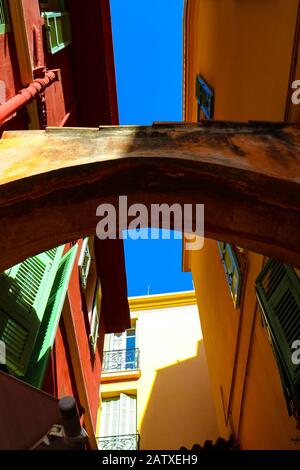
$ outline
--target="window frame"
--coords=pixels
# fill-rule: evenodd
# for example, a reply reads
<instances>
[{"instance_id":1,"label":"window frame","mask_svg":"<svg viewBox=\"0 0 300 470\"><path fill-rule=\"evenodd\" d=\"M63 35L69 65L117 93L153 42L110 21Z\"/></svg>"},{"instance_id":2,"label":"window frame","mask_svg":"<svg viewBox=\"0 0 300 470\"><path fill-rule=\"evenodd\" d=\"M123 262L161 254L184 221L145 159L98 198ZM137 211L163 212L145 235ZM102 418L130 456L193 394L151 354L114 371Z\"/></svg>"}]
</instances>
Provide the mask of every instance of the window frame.
<instances>
[{"instance_id":1,"label":"window frame","mask_svg":"<svg viewBox=\"0 0 300 470\"><path fill-rule=\"evenodd\" d=\"M234 306L235 310L236 309L240 308L241 298L241 294L243 283L243 274L240 266L240 262L238 256L233 248L234 247L230 244L222 241L218 241L218 246L221 257L221 261L223 265ZM226 257L227 253L229 255L232 267L232 272L229 272L228 266L226 263ZM234 285L234 272L236 272L237 280L235 289Z\"/></svg>"},{"instance_id":2,"label":"window frame","mask_svg":"<svg viewBox=\"0 0 300 470\"><path fill-rule=\"evenodd\" d=\"M196 97L198 106L197 107L197 122L201 121L201 110L204 115L204 120L212 120L214 117L214 91L203 78L199 73L196 77ZM206 98L205 99L205 105L204 103L202 97Z\"/></svg>"},{"instance_id":3,"label":"window frame","mask_svg":"<svg viewBox=\"0 0 300 470\"><path fill-rule=\"evenodd\" d=\"M51 11L43 11L42 16L45 22L45 26L46 40L49 53L53 54L53 55L65 48L72 43L72 39L70 23L70 17L68 12L64 11L55 12ZM57 18L61 18L66 16L68 25L68 40L60 42L59 40L57 22ZM52 43L51 32L51 27L50 20L54 20L55 28L55 33L57 45L55 47Z\"/></svg>"},{"instance_id":4,"label":"window frame","mask_svg":"<svg viewBox=\"0 0 300 470\"><path fill-rule=\"evenodd\" d=\"M120 436L120 437L129 435L133 435L138 434L137 423L137 412L138 410L137 395L136 391L132 393L121 392L114 396L102 397L101 404L100 432L100 439L107 437ZM135 401L135 406L135 414L134 412L135 419L133 423L130 424L134 427L134 431L127 433L121 433L120 431L122 427L122 411L121 407L122 403L122 398L125 397ZM107 434L103 434L107 414L104 410L105 403L114 401L118 401L118 416L115 434L111 433Z\"/></svg>"},{"instance_id":5,"label":"window frame","mask_svg":"<svg viewBox=\"0 0 300 470\"><path fill-rule=\"evenodd\" d=\"M137 322L134 322L131 327L124 331L119 333L114 333L106 334L105 336L103 353L122 353L122 359L120 362L123 366L120 368L113 368L105 367L104 373L116 372L121 373L133 371L138 371L141 369L140 362L140 352L138 347L137 334ZM130 331L134 331L135 343L135 348L127 348L127 344L128 332L132 332ZM118 347L113 347L114 337L120 338ZM106 360L109 364L114 362L113 355L111 359ZM130 358L130 354L127 354L132 350L133 358L133 362ZM129 365L133 365L133 367L129 367Z\"/></svg>"},{"instance_id":6,"label":"window frame","mask_svg":"<svg viewBox=\"0 0 300 470\"><path fill-rule=\"evenodd\" d=\"M101 308L101 285L99 279L98 280L96 286L93 305L91 320L90 326L89 341L91 349L92 354L95 355L99 337L100 320Z\"/></svg>"},{"instance_id":7,"label":"window frame","mask_svg":"<svg viewBox=\"0 0 300 470\"><path fill-rule=\"evenodd\" d=\"M88 281L88 276L91 268L92 258L92 254L89 245L89 237L87 237L83 239L82 246L78 262L78 266L80 277L80 281L83 292L84 291L86 290ZM85 259L87 259L86 265L85 263Z\"/></svg>"}]
</instances>

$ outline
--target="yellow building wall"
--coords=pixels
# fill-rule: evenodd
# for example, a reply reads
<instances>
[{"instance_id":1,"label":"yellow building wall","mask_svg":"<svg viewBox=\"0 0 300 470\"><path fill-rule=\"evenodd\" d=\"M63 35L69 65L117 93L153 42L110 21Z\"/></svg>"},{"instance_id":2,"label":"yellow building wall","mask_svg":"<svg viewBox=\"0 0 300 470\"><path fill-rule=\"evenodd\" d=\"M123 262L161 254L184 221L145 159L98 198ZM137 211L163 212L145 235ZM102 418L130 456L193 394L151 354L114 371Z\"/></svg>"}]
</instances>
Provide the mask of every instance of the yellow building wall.
<instances>
[{"instance_id":1,"label":"yellow building wall","mask_svg":"<svg viewBox=\"0 0 300 470\"><path fill-rule=\"evenodd\" d=\"M125 382L101 383L101 398L115 396L120 392L137 394L137 428L140 435L141 449L178 449L183 446L190 448L196 443L202 443L207 439L215 440L219 435L210 382L202 338L197 305L184 306L135 311L136 323L137 345L140 350L140 364L141 374L139 379ZM99 412L98 429L98 436L100 427L101 414Z\"/></svg>"},{"instance_id":2,"label":"yellow building wall","mask_svg":"<svg viewBox=\"0 0 300 470\"><path fill-rule=\"evenodd\" d=\"M187 21L186 84L185 88L186 98L185 121L197 121L197 106L195 96L195 76L200 73L215 91L214 119L239 121L256 120L283 120L285 110L297 16L298 0L187 0Z\"/></svg>"},{"instance_id":3,"label":"yellow building wall","mask_svg":"<svg viewBox=\"0 0 300 470\"><path fill-rule=\"evenodd\" d=\"M233 431L243 449L300 449L297 444L300 434L296 429L296 420L288 414L276 362L261 321L260 313L256 303L254 283L265 261L262 255L249 252L241 253L241 261L244 266L244 279L243 296L240 309L234 309L229 288L216 241L206 239L203 250L190 252L190 262L196 292L207 359L221 436L228 437ZM271 0L267 1L249 0L188 0L186 7L186 37L184 94L185 94L184 116L186 121L197 121L197 104L195 96L195 76L200 73L214 90L215 96L214 119L227 120L284 120L298 5L298 0Z\"/></svg>"}]
</instances>

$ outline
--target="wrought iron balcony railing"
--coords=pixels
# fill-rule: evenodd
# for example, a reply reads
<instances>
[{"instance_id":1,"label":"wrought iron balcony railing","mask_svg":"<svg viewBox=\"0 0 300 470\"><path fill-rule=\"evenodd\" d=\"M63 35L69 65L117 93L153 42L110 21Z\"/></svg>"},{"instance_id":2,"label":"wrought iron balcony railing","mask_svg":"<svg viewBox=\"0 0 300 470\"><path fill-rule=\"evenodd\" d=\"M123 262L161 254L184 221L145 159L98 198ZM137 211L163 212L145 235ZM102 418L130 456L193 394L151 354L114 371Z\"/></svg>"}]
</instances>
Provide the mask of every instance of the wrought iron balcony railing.
<instances>
[{"instance_id":1,"label":"wrought iron balcony railing","mask_svg":"<svg viewBox=\"0 0 300 470\"><path fill-rule=\"evenodd\" d=\"M97 437L98 449L101 450L139 450L140 435L137 432L136 434L122 435L102 437Z\"/></svg>"},{"instance_id":2,"label":"wrought iron balcony railing","mask_svg":"<svg viewBox=\"0 0 300 470\"><path fill-rule=\"evenodd\" d=\"M129 349L117 350L105 351L103 356L102 372L119 371L133 370L139 368L139 348Z\"/></svg>"}]
</instances>

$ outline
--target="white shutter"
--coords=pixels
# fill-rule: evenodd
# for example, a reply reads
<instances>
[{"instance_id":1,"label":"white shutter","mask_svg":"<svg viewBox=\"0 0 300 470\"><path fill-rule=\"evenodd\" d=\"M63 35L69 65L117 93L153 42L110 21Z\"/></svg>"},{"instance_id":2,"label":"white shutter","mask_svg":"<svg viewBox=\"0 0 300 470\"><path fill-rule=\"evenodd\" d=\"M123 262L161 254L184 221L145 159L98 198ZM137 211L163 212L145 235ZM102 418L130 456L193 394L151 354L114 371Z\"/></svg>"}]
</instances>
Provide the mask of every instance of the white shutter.
<instances>
[{"instance_id":1,"label":"white shutter","mask_svg":"<svg viewBox=\"0 0 300 470\"><path fill-rule=\"evenodd\" d=\"M115 351L123 349L126 349L126 332L122 333L114 333L106 335L106 351Z\"/></svg>"},{"instance_id":2,"label":"white shutter","mask_svg":"<svg viewBox=\"0 0 300 470\"><path fill-rule=\"evenodd\" d=\"M105 370L116 370L116 368L119 370L126 370L126 332L122 332L124 333L119 333L106 335L106 346L105 351L121 351L119 357L113 354L108 354L106 359L105 366Z\"/></svg>"},{"instance_id":3,"label":"white shutter","mask_svg":"<svg viewBox=\"0 0 300 470\"><path fill-rule=\"evenodd\" d=\"M120 406L119 429L119 435L123 435L134 434L136 433L136 397L120 393Z\"/></svg>"},{"instance_id":4,"label":"white shutter","mask_svg":"<svg viewBox=\"0 0 300 470\"><path fill-rule=\"evenodd\" d=\"M115 436L119 434L119 398L111 398L113 399L103 400L102 405L101 421L100 428L100 437L111 436Z\"/></svg>"},{"instance_id":5,"label":"white shutter","mask_svg":"<svg viewBox=\"0 0 300 470\"><path fill-rule=\"evenodd\" d=\"M96 286L96 290L93 308L92 313L92 317L90 330L90 334L89 338L93 353L95 354L99 335L100 311L101 313L101 295L100 282L98 281Z\"/></svg>"}]
</instances>

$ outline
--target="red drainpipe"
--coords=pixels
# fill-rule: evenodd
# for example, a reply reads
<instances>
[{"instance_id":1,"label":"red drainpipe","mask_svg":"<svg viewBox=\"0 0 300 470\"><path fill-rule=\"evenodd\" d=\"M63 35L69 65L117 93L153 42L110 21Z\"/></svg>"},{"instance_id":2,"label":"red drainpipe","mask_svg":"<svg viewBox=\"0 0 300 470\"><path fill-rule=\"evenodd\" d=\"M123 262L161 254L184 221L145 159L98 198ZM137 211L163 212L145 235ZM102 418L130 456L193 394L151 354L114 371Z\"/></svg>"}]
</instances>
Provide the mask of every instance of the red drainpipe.
<instances>
[{"instance_id":1,"label":"red drainpipe","mask_svg":"<svg viewBox=\"0 0 300 470\"><path fill-rule=\"evenodd\" d=\"M33 81L29 86L19 91L19 93L5 103L0 106L0 124L6 120L12 115L39 95L43 90L49 86L58 79L58 75L57 71L50 70L45 73L44 78L38 78Z\"/></svg>"}]
</instances>

